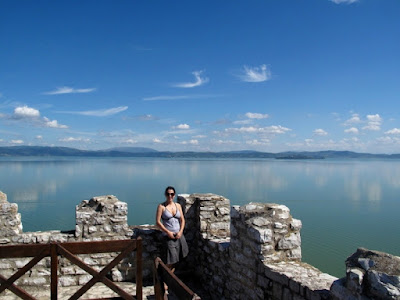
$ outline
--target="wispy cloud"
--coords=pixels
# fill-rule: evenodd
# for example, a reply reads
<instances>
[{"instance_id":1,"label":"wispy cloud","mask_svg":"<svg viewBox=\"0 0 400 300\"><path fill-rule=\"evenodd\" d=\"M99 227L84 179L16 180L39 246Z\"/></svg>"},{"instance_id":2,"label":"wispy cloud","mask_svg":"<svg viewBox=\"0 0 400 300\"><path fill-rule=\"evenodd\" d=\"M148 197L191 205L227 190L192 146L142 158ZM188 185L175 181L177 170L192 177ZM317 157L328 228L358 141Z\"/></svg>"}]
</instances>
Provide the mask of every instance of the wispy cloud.
<instances>
[{"instance_id":1,"label":"wispy cloud","mask_svg":"<svg viewBox=\"0 0 400 300\"><path fill-rule=\"evenodd\" d=\"M119 106L121 107L117 107L108 109L104 109L87 111L61 111L60 113L76 114L81 115L91 116L102 117L110 116L124 111L128 109L128 106Z\"/></svg>"},{"instance_id":2,"label":"wispy cloud","mask_svg":"<svg viewBox=\"0 0 400 300\"><path fill-rule=\"evenodd\" d=\"M192 139L187 141L182 141L181 144L186 145L198 145L199 143L200 142L196 139Z\"/></svg>"},{"instance_id":3,"label":"wispy cloud","mask_svg":"<svg viewBox=\"0 0 400 300\"><path fill-rule=\"evenodd\" d=\"M152 101L171 100L176 100L195 99L201 99L214 98L221 97L222 95L202 94L196 94L194 95L165 95L149 97L146 97L141 100L146 101Z\"/></svg>"},{"instance_id":4,"label":"wispy cloud","mask_svg":"<svg viewBox=\"0 0 400 300\"><path fill-rule=\"evenodd\" d=\"M361 123L361 118L360 120L359 114L352 114L352 117L344 122L344 125L347 126L354 124Z\"/></svg>"},{"instance_id":5,"label":"wispy cloud","mask_svg":"<svg viewBox=\"0 0 400 300\"><path fill-rule=\"evenodd\" d=\"M176 96L172 95L173 96L161 95L163 96L146 97L142 99L145 101L150 101L167 100L177 100L188 99L193 98L193 96L185 95L179 95L181 96L175 95Z\"/></svg>"},{"instance_id":6,"label":"wispy cloud","mask_svg":"<svg viewBox=\"0 0 400 300\"><path fill-rule=\"evenodd\" d=\"M227 128L226 127L225 132L232 133L250 133L271 134L283 134L291 130L291 129L284 127L280 125L271 125L273 126L263 127L256 127L252 126L236 128Z\"/></svg>"},{"instance_id":7,"label":"wispy cloud","mask_svg":"<svg viewBox=\"0 0 400 300\"><path fill-rule=\"evenodd\" d=\"M313 133L314 133L314 135L320 136L324 136L328 135L328 132L324 131L326 130L320 129L315 129Z\"/></svg>"},{"instance_id":8,"label":"wispy cloud","mask_svg":"<svg viewBox=\"0 0 400 300\"><path fill-rule=\"evenodd\" d=\"M22 140L11 140L10 143L13 144L22 144L25 142Z\"/></svg>"},{"instance_id":9,"label":"wispy cloud","mask_svg":"<svg viewBox=\"0 0 400 300\"><path fill-rule=\"evenodd\" d=\"M258 67L252 67L244 66L242 72L243 72L239 77L242 81L249 82L262 82L267 81L271 79L271 72L268 67L264 64Z\"/></svg>"},{"instance_id":10,"label":"wispy cloud","mask_svg":"<svg viewBox=\"0 0 400 300\"><path fill-rule=\"evenodd\" d=\"M67 94L84 93L88 93L92 92L96 90L96 88L95 88L75 89L70 87L65 86L63 87L59 87L55 89L57 90L46 92L45 92L42 94L51 95Z\"/></svg>"},{"instance_id":11,"label":"wispy cloud","mask_svg":"<svg viewBox=\"0 0 400 300\"><path fill-rule=\"evenodd\" d=\"M330 0L330 1L335 3L336 4L351 4L359 1L357 0Z\"/></svg>"},{"instance_id":12,"label":"wispy cloud","mask_svg":"<svg viewBox=\"0 0 400 300\"><path fill-rule=\"evenodd\" d=\"M60 142L64 142L68 143L73 142L90 142L90 139L79 138L71 137L67 137L65 138L59 139Z\"/></svg>"},{"instance_id":13,"label":"wispy cloud","mask_svg":"<svg viewBox=\"0 0 400 300\"><path fill-rule=\"evenodd\" d=\"M250 119L265 119L269 117L269 115L268 114L254 113L249 112L245 114L246 117Z\"/></svg>"},{"instance_id":14,"label":"wispy cloud","mask_svg":"<svg viewBox=\"0 0 400 300\"><path fill-rule=\"evenodd\" d=\"M204 72L202 71L195 71L191 73L194 75L195 79L195 81L194 82L180 83L175 84L171 85L174 87L185 88L192 88L200 86L208 82L210 80L206 77L202 77L201 74Z\"/></svg>"}]
</instances>

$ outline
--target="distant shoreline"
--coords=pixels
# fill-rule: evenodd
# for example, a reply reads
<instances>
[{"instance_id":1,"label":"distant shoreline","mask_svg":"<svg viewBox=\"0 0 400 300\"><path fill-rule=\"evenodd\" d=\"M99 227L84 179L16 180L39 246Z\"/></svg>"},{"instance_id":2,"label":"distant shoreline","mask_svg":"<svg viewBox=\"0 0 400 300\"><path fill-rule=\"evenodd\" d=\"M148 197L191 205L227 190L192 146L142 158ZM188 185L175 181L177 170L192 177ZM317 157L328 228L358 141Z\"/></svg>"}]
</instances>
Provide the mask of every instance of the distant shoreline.
<instances>
[{"instance_id":1,"label":"distant shoreline","mask_svg":"<svg viewBox=\"0 0 400 300\"><path fill-rule=\"evenodd\" d=\"M199 152L181 151L183 152L158 151L150 148L128 147L113 148L104 150L83 150L65 147L20 146L13 146L11 147L0 147L0 157L19 156L60 157L60 156L67 157L144 157L177 158L261 158L284 159L334 159L343 158L347 159L356 158L361 158L365 159L372 158L400 159L400 154L382 154L360 153L349 151L334 151L332 150L308 152L310 151L292 151L275 153L246 150L240 151L214 152Z\"/></svg>"}]
</instances>

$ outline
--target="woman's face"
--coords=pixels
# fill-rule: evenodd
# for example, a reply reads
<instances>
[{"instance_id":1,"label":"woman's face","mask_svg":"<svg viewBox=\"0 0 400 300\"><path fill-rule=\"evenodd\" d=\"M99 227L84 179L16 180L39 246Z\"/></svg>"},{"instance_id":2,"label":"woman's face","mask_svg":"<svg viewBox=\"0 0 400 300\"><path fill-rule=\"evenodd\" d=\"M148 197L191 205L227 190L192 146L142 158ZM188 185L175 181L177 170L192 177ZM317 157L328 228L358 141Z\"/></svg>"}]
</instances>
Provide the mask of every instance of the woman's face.
<instances>
[{"instance_id":1,"label":"woman's face","mask_svg":"<svg viewBox=\"0 0 400 300\"><path fill-rule=\"evenodd\" d=\"M168 189L166 193L166 198L169 200L173 200L175 195L175 193L173 189Z\"/></svg>"}]
</instances>

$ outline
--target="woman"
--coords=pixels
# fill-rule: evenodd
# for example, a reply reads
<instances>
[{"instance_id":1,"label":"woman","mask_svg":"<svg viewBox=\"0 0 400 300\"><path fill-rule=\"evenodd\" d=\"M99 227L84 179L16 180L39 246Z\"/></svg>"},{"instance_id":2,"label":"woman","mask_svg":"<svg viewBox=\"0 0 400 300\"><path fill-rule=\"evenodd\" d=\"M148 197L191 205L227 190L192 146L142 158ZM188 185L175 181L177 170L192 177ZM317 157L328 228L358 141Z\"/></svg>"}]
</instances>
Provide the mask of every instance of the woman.
<instances>
[{"instance_id":1,"label":"woman","mask_svg":"<svg viewBox=\"0 0 400 300\"><path fill-rule=\"evenodd\" d=\"M176 194L174 187L168 186L165 190L165 195L166 201L158 205L156 216L156 223L166 236L166 265L173 271L176 263L182 258L186 257L188 253L188 247L183 233L185 225L185 221L181 205L174 202L175 192Z\"/></svg>"}]
</instances>

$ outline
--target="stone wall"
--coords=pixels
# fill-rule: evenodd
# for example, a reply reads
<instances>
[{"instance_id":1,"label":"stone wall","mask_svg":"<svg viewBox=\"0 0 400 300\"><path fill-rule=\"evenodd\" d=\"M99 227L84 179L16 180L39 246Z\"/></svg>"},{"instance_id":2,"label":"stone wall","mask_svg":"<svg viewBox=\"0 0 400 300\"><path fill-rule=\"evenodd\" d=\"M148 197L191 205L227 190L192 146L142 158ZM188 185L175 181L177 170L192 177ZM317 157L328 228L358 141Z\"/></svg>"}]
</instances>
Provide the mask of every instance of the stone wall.
<instances>
[{"instance_id":1,"label":"stone wall","mask_svg":"<svg viewBox=\"0 0 400 300\"><path fill-rule=\"evenodd\" d=\"M237 206L230 207L230 201L224 197L211 194L182 195L181 202L186 204L186 211L198 211L198 223L187 229L189 235L198 237L193 241L191 257L195 257L196 274L200 279L203 285L209 287L209 299L329 299L329 287L336 278L321 272L317 269L307 264L301 262L301 244L300 231L302 224L300 220L293 219L287 206L272 204L251 203L241 207Z\"/></svg>"},{"instance_id":2,"label":"stone wall","mask_svg":"<svg viewBox=\"0 0 400 300\"><path fill-rule=\"evenodd\" d=\"M65 242L111 240L131 239L133 232L127 225L127 204L118 200L115 196L108 196L94 197L90 201L85 200L76 207L76 229L69 232L62 232L57 230L42 232L22 232L21 216L18 212L18 205L14 203L8 203L6 195L0 192L0 222L1 226L0 237L1 245L16 245L37 244L55 242ZM61 256L59 262L59 282L60 286L82 285L91 279L90 275ZM48 257L42 260L29 272L15 282L19 285L43 285L50 284L50 258ZM115 257L118 253L97 253L79 256L85 263L97 270L101 270L106 265ZM18 259L0 259L0 274L7 278L31 260L31 258L22 258ZM114 268L110 274L115 281L121 281L133 277L135 273L129 270L129 266L133 265L134 255L121 262L118 267Z\"/></svg>"},{"instance_id":3,"label":"stone wall","mask_svg":"<svg viewBox=\"0 0 400 300\"><path fill-rule=\"evenodd\" d=\"M209 292L208 298L213 299L358 299L400 299L400 263L391 269L380 268L384 259L373 259L372 255L360 254L357 258L351 257L346 261L347 269L347 278L338 279L320 271L311 265L301 262L301 221L293 218L286 206L276 204L254 203L231 207L229 199L213 194L186 194L178 196L178 202L182 205L186 220L185 234L191 254L176 268L178 274L195 276ZM85 200L76 206L76 228L70 232L55 231L24 233L17 205L7 201L6 195L0 192L0 244L32 244L36 243L107 240L127 239L141 237L143 242L143 274L145 282L152 283L153 262L155 257L162 256L162 233L152 225L129 227L127 223L127 204L112 196L95 197L90 200ZM61 257L59 265L59 284L63 286L72 285L82 285L92 278L79 268ZM16 283L22 285L49 285L50 275L50 260L46 258ZM114 281L127 281L134 280L135 272L135 252L111 271L110 275ZM8 278L13 273L27 263L30 259L2 259L0 263L0 274ZM114 253L81 256L82 260L98 270L115 257ZM400 259L392 256L385 256L386 266Z\"/></svg>"}]
</instances>

